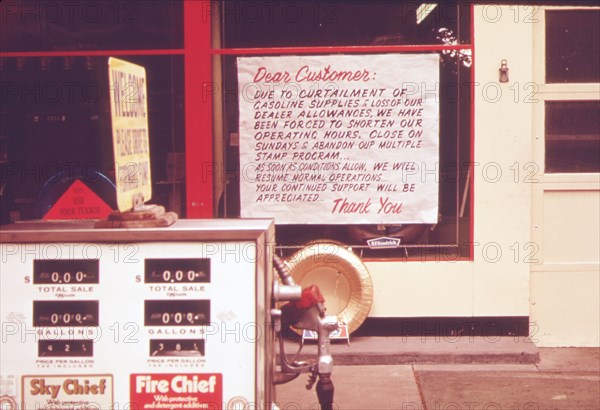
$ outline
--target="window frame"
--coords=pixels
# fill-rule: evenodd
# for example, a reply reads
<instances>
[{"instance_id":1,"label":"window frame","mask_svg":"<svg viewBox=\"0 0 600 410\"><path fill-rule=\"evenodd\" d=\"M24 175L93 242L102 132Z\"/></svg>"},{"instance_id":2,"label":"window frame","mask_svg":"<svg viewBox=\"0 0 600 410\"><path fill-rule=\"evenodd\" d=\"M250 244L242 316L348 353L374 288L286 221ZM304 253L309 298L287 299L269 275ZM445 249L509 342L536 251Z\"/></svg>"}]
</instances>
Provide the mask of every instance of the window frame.
<instances>
[{"instance_id":1,"label":"window frame","mask_svg":"<svg viewBox=\"0 0 600 410\"><path fill-rule=\"evenodd\" d=\"M115 48L107 49L103 48L93 49L69 49L47 50L42 47L37 50L30 50L24 51L20 50L6 51L0 49L0 58L32 58L55 57L118 57L118 58L135 56L148 57L158 56L171 57L183 57L184 61L182 65L184 75L188 65L189 55L193 54L190 50L192 44L184 38L187 32L194 24L187 24L188 30L183 26L178 34L183 40L183 45L180 47L166 48L151 48L152 44L147 44L148 48ZM182 9L182 20L185 24L187 14L198 16L189 3L197 3L180 0ZM17 10L26 15L31 11L39 11L44 7L30 9L27 7L26 1L15 2L19 8ZM114 18L115 22L131 24L128 19L133 17L130 15L121 15L116 14L109 16L105 15L106 18ZM183 144L188 145L187 124L187 116L185 116L183 126L186 130L186 134L183 138ZM153 187L153 198L157 187L162 183L153 177L152 185ZM189 93L186 92L187 86L187 75L183 85L186 98ZM195 128L189 138L193 140L198 132ZM59 7L61 4L53 2L48 2L53 7ZM8 3L2 11L6 11L11 5ZM66 12L67 18L71 19L73 17ZM36 16L39 21L43 20L41 16ZM114 13L120 13L124 11L119 9ZM73 5L65 4L66 8ZM130 4L125 4L124 7L130 6ZM25 7L22 11L20 7ZM189 14L188 10L193 10ZM88 23L93 22L91 19ZM199 67L203 67L200 63Z\"/></svg>"},{"instance_id":2,"label":"window frame","mask_svg":"<svg viewBox=\"0 0 600 410\"><path fill-rule=\"evenodd\" d=\"M533 163L538 168L533 176L532 183L532 224L531 235L532 243L539 244L544 244L545 237L544 205L546 195L550 193L557 193L598 192L600 188L600 173L545 173L545 101L573 101L600 100L600 83L545 83L545 54L546 44L545 33L546 27L545 10L595 9L599 7L550 6L540 8L533 30L533 82L534 92L532 96L532 150ZM549 256L544 254L544 248L541 246L539 256L532 265L532 272L554 272L558 269L570 271L579 270L597 270L597 265L590 263L580 263L576 265L563 262L557 263L547 260Z\"/></svg>"},{"instance_id":3,"label":"window frame","mask_svg":"<svg viewBox=\"0 0 600 410\"><path fill-rule=\"evenodd\" d=\"M545 101L577 101L600 100L600 83L546 83L546 39L545 35L546 27L546 10L575 10L598 9L599 7L546 6L541 8L540 12L536 14L537 21L533 33L534 38L533 45L534 59L533 75L534 83L532 84L534 92L532 102L535 104L533 108L533 121L534 147L533 158L539 169L536 175L540 183L548 184L547 188L554 189L559 187L566 188L565 184L574 184L580 189L597 189L600 182L600 173L590 173L565 172L549 173L545 172L546 167L545 154L546 150L545 137L546 133L545 126Z\"/></svg>"},{"instance_id":4,"label":"window frame","mask_svg":"<svg viewBox=\"0 0 600 410\"><path fill-rule=\"evenodd\" d=\"M468 243L460 243L458 221L456 227L456 239L454 244L432 244L428 245L412 244L406 244L399 246L404 249L413 248L424 249L417 258L402 257L367 257L368 260L400 261L445 261L474 261L474 186L473 169L474 165L475 91L475 60L474 3L467 4L470 11L469 28L468 26L470 42L453 45L434 44L420 45L375 45L341 46L257 47L231 48L220 48L223 19L219 18L219 12L211 11L212 30L213 35L210 53L213 57L213 80L218 88L225 90L220 71L221 64L220 57L225 56L253 56L284 55L329 54L346 54L395 53L434 52L469 50L471 54L470 78L468 79L469 91L469 111L470 121L468 125L470 144L470 150L467 170L467 185L464 192L468 192L469 199L466 205L469 209ZM215 170L220 171L214 173L214 209L217 210L218 191L223 189L226 178L224 170L225 159L223 154L218 151L223 140L222 130L220 126L223 122L223 113L221 112L222 98L217 94L213 99L212 111L213 109L212 122L215 134L214 145ZM458 255L448 257L447 249L451 248L458 249ZM199 173L203 170L196 167L195 173ZM213 2L216 8L220 2ZM434 251L433 256L429 255L430 250ZM457 206L457 214L462 210ZM188 215L192 214L188 207ZM192 162L188 155L188 162ZM188 189L188 198L191 193ZM457 197L458 202L462 199ZM185 151L189 153L194 151Z\"/></svg>"}]
</instances>

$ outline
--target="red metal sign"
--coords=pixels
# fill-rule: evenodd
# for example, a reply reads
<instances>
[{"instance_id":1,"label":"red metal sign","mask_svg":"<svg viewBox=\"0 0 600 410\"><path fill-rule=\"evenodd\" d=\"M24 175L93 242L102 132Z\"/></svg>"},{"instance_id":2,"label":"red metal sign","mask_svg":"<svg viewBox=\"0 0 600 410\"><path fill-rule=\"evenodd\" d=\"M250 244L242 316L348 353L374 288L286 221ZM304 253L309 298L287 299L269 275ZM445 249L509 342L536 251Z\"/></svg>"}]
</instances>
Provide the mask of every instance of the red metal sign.
<instances>
[{"instance_id":1,"label":"red metal sign","mask_svg":"<svg viewBox=\"0 0 600 410\"><path fill-rule=\"evenodd\" d=\"M223 393L222 374L130 374L130 403L140 409L164 409L171 408L194 409L222 409Z\"/></svg>"},{"instance_id":2,"label":"red metal sign","mask_svg":"<svg viewBox=\"0 0 600 410\"><path fill-rule=\"evenodd\" d=\"M79 180L75 180L72 184L56 202L43 218L45 220L98 219L104 219L113 211L107 203L103 200L91 189L86 184Z\"/></svg>"}]
</instances>

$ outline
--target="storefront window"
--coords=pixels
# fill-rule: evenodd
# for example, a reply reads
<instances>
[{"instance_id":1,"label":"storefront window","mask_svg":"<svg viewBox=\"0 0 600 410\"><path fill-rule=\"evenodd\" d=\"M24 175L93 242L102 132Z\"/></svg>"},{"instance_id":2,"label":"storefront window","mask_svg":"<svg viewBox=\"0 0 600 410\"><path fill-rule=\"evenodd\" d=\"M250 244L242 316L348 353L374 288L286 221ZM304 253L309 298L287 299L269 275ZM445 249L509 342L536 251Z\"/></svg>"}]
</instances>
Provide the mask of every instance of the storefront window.
<instances>
[{"instance_id":1,"label":"storefront window","mask_svg":"<svg viewBox=\"0 0 600 410\"><path fill-rule=\"evenodd\" d=\"M600 104L596 96L600 79L600 9L581 9L561 10L553 9L545 11L545 67L546 83L560 88L560 93L546 95L545 108L545 173L600 173L600 122L599 118Z\"/></svg>"},{"instance_id":2,"label":"storefront window","mask_svg":"<svg viewBox=\"0 0 600 410\"><path fill-rule=\"evenodd\" d=\"M184 197L183 172L178 172L175 178L167 167L168 159L184 151L184 58L181 49L183 41L183 2L139 1L109 2L35 1L7 1L0 3L0 73L1 77L0 112L0 133L2 144L0 194L2 213L1 223L42 218L48 209L77 177L81 177L112 209L116 208L114 181L115 164L113 157L108 71L108 60L111 55L146 68L148 100L151 168L153 187L152 203L160 204L184 217Z\"/></svg>"},{"instance_id":3,"label":"storefront window","mask_svg":"<svg viewBox=\"0 0 600 410\"><path fill-rule=\"evenodd\" d=\"M546 83L595 83L600 82L600 10L546 10Z\"/></svg>"},{"instance_id":4,"label":"storefront window","mask_svg":"<svg viewBox=\"0 0 600 410\"><path fill-rule=\"evenodd\" d=\"M93 1L49 0L22 1L11 0L0 2L1 27L0 48L5 52L99 50L179 49L183 47L183 31L181 25L183 13L183 4L179 1L148 0L144 1L127 0L123 1Z\"/></svg>"},{"instance_id":5,"label":"storefront window","mask_svg":"<svg viewBox=\"0 0 600 410\"><path fill-rule=\"evenodd\" d=\"M406 44L418 45L431 44L438 44L445 39L457 40L461 43L468 43L470 39L469 20L470 10L468 5L458 5L454 2L446 2L421 5L417 2L392 2L383 0L365 1L360 0L332 1L311 1L253 2L240 0L228 1L221 1L221 11L224 22L223 46L229 48L264 47L352 46L365 45Z\"/></svg>"},{"instance_id":6,"label":"storefront window","mask_svg":"<svg viewBox=\"0 0 600 410\"><path fill-rule=\"evenodd\" d=\"M258 189L249 182L245 171L251 166L240 147L247 143L258 149L247 124L240 126L240 112L248 109L247 101L240 101L240 76L250 56L270 56L267 62L284 67L291 61L357 61L345 58L352 55L362 61L387 61L384 56L414 57L417 61L435 58L435 79L423 88L438 93L433 111L439 120L435 138L438 145L434 163L421 167L420 171L437 180L435 215L427 222L367 223L338 222L335 214L327 221L299 206L290 206L287 212L299 214L294 218L280 218L280 221L304 218L304 222L280 223L276 217L278 245L283 252L291 252L310 241L331 240L347 244L365 257L425 260L456 260L470 257L472 181L470 175L472 136L471 107L472 57L470 15L470 6L444 3L426 10L415 3L376 1L284 2L275 4L251 2L224 1L217 4L223 22L220 35L222 46L214 54L221 54L223 116L215 119L223 129L224 187L219 199L218 216L232 218L253 214L244 209L249 200L240 197L240 191ZM343 170L349 162L360 163L358 157L342 152L328 164ZM350 119L346 118L340 125L348 133L368 140L369 127L351 130ZM368 154L386 160L394 157L392 146L379 145ZM380 238L397 239L394 247L376 249L371 240ZM395 179L385 178L391 191L402 187L402 175L399 171ZM324 182L317 189L335 191L333 180L321 175L316 178ZM412 73L398 68L397 87ZM272 192L284 199L284 189L294 189L280 183ZM411 162L409 153L399 150L397 161ZM270 160L284 164L286 160L275 153ZM283 78L273 77L274 87L282 86ZM344 87L334 80L324 87ZM324 165L315 160L313 165L327 172ZM323 130L315 132L314 139L324 137ZM305 99L306 104L319 105L317 101ZM373 166L367 161L366 169L372 173ZM294 179L300 175L290 173L287 178ZM278 127L265 122L258 126ZM374 111L366 115L375 118L378 114ZM382 94L394 91L382 88ZM369 104L365 99L356 104ZM418 212L419 204L411 204L415 208ZM286 59L286 55L299 56Z\"/></svg>"},{"instance_id":7,"label":"storefront window","mask_svg":"<svg viewBox=\"0 0 600 410\"><path fill-rule=\"evenodd\" d=\"M550 173L565 172L600 172L600 101L545 101L546 134L545 138L546 144L546 172Z\"/></svg>"}]
</instances>

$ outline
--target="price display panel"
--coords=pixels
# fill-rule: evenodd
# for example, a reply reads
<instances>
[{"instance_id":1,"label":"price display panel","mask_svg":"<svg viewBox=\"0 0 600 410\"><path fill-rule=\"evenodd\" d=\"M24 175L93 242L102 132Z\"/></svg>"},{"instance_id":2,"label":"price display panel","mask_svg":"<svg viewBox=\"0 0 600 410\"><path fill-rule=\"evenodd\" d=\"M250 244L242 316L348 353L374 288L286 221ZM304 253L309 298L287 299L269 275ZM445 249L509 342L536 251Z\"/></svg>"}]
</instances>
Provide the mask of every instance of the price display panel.
<instances>
[{"instance_id":1,"label":"price display panel","mask_svg":"<svg viewBox=\"0 0 600 410\"><path fill-rule=\"evenodd\" d=\"M93 260L41 260L34 260L33 265L33 283L36 284L56 285L61 284L99 284L99 264L97 259Z\"/></svg>"},{"instance_id":2,"label":"price display panel","mask_svg":"<svg viewBox=\"0 0 600 410\"><path fill-rule=\"evenodd\" d=\"M0 230L0 255L2 262L0 281L3 344L1 354L0 395L15 408L90 409L134 409L183 408L187 409L265 407L274 400L273 392L274 338L268 315L271 307L273 225L270 220L215 221L181 220L170 227L138 230L94 229L88 222L54 223L52 229L35 223L6 226Z\"/></svg>"},{"instance_id":3,"label":"price display panel","mask_svg":"<svg viewBox=\"0 0 600 410\"><path fill-rule=\"evenodd\" d=\"M99 322L99 306L98 301L82 301L73 300L69 301L33 301L33 327L55 327L98 326Z\"/></svg>"},{"instance_id":4,"label":"price display panel","mask_svg":"<svg viewBox=\"0 0 600 410\"><path fill-rule=\"evenodd\" d=\"M93 357L93 347L94 345L92 340L74 339L68 340L40 340L38 343L38 357Z\"/></svg>"},{"instance_id":5,"label":"price display panel","mask_svg":"<svg viewBox=\"0 0 600 410\"><path fill-rule=\"evenodd\" d=\"M150 356L204 356L204 349L205 339L152 339L150 342Z\"/></svg>"},{"instance_id":6,"label":"price display panel","mask_svg":"<svg viewBox=\"0 0 600 410\"><path fill-rule=\"evenodd\" d=\"M145 259L145 283L152 283L169 284L172 283L210 283L210 259L206 258L193 258L191 259Z\"/></svg>"},{"instance_id":7,"label":"price display panel","mask_svg":"<svg viewBox=\"0 0 600 410\"><path fill-rule=\"evenodd\" d=\"M165 300L146 300L144 308L145 312L145 326L206 326L210 325L210 300L181 300L167 299Z\"/></svg>"}]
</instances>

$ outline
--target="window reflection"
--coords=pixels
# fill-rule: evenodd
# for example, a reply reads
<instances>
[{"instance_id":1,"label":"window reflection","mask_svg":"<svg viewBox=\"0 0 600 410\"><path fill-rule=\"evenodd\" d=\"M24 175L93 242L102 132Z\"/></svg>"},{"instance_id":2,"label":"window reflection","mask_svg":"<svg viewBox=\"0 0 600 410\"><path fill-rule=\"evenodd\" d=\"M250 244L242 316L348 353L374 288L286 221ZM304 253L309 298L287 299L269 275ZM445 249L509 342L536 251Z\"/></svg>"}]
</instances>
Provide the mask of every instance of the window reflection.
<instances>
[{"instance_id":1,"label":"window reflection","mask_svg":"<svg viewBox=\"0 0 600 410\"><path fill-rule=\"evenodd\" d=\"M69 0L9 1L0 3L1 22L0 27L0 47L4 52L17 51L51 51L135 49L170 49L183 47L183 1L139 0L81 2Z\"/></svg>"},{"instance_id":2,"label":"window reflection","mask_svg":"<svg viewBox=\"0 0 600 410\"><path fill-rule=\"evenodd\" d=\"M600 172L600 101L547 101L545 106L546 116L546 130L545 134L546 148L546 172L554 173L561 172Z\"/></svg>"},{"instance_id":3,"label":"window reflection","mask_svg":"<svg viewBox=\"0 0 600 410\"><path fill-rule=\"evenodd\" d=\"M570 10L566 11L546 11L546 82L551 83L570 82L574 83L595 82L600 82L600 10Z\"/></svg>"},{"instance_id":4,"label":"window reflection","mask_svg":"<svg viewBox=\"0 0 600 410\"><path fill-rule=\"evenodd\" d=\"M394 2L378 0L367 1L355 0L284 2L252 2L236 0L220 2L221 12L226 28L224 32L224 47L231 48L260 47L342 46L404 44L445 44L440 38L440 28L446 28L461 43L468 43L470 34L469 25L470 5L459 5L455 2L441 2L427 14L419 11L419 2Z\"/></svg>"}]
</instances>

